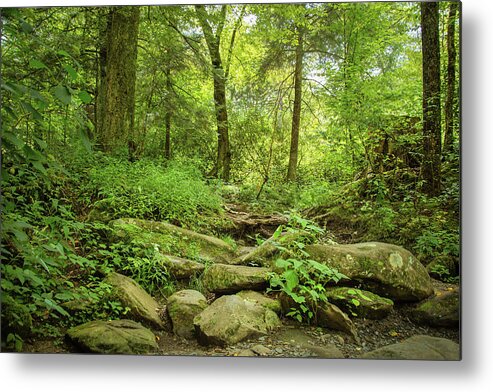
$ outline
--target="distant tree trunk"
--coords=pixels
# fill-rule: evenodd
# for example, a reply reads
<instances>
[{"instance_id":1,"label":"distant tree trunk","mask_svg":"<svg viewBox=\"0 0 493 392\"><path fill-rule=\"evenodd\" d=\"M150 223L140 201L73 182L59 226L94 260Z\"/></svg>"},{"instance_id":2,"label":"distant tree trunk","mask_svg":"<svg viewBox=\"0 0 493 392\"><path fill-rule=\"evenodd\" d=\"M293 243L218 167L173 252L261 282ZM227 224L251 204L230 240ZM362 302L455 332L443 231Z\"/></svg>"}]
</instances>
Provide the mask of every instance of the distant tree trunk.
<instances>
[{"instance_id":1,"label":"distant tree trunk","mask_svg":"<svg viewBox=\"0 0 493 392\"><path fill-rule=\"evenodd\" d=\"M218 143L216 164L211 174L219 177L228 183L230 176L230 172L231 154L229 142L228 115L227 111L226 90L226 79L221 57L220 52L220 47L221 35L224 25L226 17L226 5L222 5L219 21L214 34L208 20L209 16L203 5L196 5L196 13L204 35L208 48L212 65L214 92L215 112L217 125Z\"/></svg>"},{"instance_id":2,"label":"distant tree trunk","mask_svg":"<svg viewBox=\"0 0 493 392\"><path fill-rule=\"evenodd\" d=\"M172 114L171 99L170 99L172 92L171 73L171 69L168 67L166 70L166 79L167 97L166 102L165 125L165 141L164 152L166 160L169 160L171 157L171 120Z\"/></svg>"},{"instance_id":3,"label":"distant tree trunk","mask_svg":"<svg viewBox=\"0 0 493 392\"><path fill-rule=\"evenodd\" d=\"M423 82L423 127L424 155L422 165L422 171L424 183L424 192L431 196L435 196L440 193L441 172L440 164L441 158L441 127L440 84L440 56L439 33L439 15L437 2L421 2L422 55L423 54L422 64Z\"/></svg>"},{"instance_id":4,"label":"distant tree trunk","mask_svg":"<svg viewBox=\"0 0 493 392\"><path fill-rule=\"evenodd\" d=\"M456 16L459 4L458 2L452 2L450 4L448 20L447 39L447 51L448 55L447 76L447 93L445 105L445 130L443 150L444 153L451 152L454 140L454 109L456 73L456 58L457 56L455 42L455 28Z\"/></svg>"},{"instance_id":5,"label":"distant tree trunk","mask_svg":"<svg viewBox=\"0 0 493 392\"><path fill-rule=\"evenodd\" d=\"M294 98L292 122L291 139L289 160L287 178L288 181L295 181L297 173L298 151L299 137L301 114L302 86L303 56L303 32L301 27L297 27L297 44L295 52L294 92Z\"/></svg>"},{"instance_id":6,"label":"distant tree trunk","mask_svg":"<svg viewBox=\"0 0 493 392\"><path fill-rule=\"evenodd\" d=\"M107 16L107 25L102 37L103 41L100 51L100 83L98 91L97 130L98 141L103 151L112 152L123 147L128 147L130 160L135 158L137 144L134 129L137 42L139 19L139 7L131 7L112 7Z\"/></svg>"}]
</instances>

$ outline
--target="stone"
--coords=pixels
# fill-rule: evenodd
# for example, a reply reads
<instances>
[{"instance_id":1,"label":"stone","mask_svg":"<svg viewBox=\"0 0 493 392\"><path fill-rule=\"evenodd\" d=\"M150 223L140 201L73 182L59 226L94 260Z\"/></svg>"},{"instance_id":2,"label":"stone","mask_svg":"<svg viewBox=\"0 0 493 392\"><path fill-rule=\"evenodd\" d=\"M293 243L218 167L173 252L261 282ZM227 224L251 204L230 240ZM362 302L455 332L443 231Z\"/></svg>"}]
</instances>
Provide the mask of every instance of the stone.
<instances>
[{"instance_id":1,"label":"stone","mask_svg":"<svg viewBox=\"0 0 493 392\"><path fill-rule=\"evenodd\" d=\"M234 354L234 356L243 357L255 357L258 355L250 349L242 349Z\"/></svg>"},{"instance_id":2,"label":"stone","mask_svg":"<svg viewBox=\"0 0 493 392\"><path fill-rule=\"evenodd\" d=\"M333 358L335 359L344 358L344 354L333 344L326 343L323 345L315 342L313 337L309 336L299 329L286 329L279 334L279 339L285 342L291 346L298 346L303 349L311 352L315 356L321 358Z\"/></svg>"},{"instance_id":3,"label":"stone","mask_svg":"<svg viewBox=\"0 0 493 392\"><path fill-rule=\"evenodd\" d=\"M224 294L231 294L243 290L263 290L268 286L269 278L269 269L261 267L252 267L236 265L214 264L205 270L202 276L202 282L206 290L213 293Z\"/></svg>"},{"instance_id":4,"label":"stone","mask_svg":"<svg viewBox=\"0 0 493 392\"><path fill-rule=\"evenodd\" d=\"M149 246L164 254L172 253L186 258L199 257L202 259L222 263L228 263L236 257L236 253L231 245L218 238L202 234L167 223L139 219L127 218L110 221L110 226L113 228L115 240L136 240Z\"/></svg>"},{"instance_id":5,"label":"stone","mask_svg":"<svg viewBox=\"0 0 493 392\"><path fill-rule=\"evenodd\" d=\"M439 280L444 280L448 278L455 277L459 274L459 258L448 255L440 255L432 260L426 267L429 274L432 278Z\"/></svg>"},{"instance_id":6,"label":"stone","mask_svg":"<svg viewBox=\"0 0 493 392\"><path fill-rule=\"evenodd\" d=\"M460 360L460 346L456 343L448 339L433 337L425 335L415 335L399 343L394 344L382 347L362 355L361 358L370 359L383 359L406 360L443 360L456 361Z\"/></svg>"},{"instance_id":7,"label":"stone","mask_svg":"<svg viewBox=\"0 0 493 392\"><path fill-rule=\"evenodd\" d=\"M199 342L205 345L214 345L225 346L233 344L249 338L259 337L280 326L281 324L277 315L272 311L252 302L243 299L236 295L221 296L208 307L195 317L194 322Z\"/></svg>"},{"instance_id":8,"label":"stone","mask_svg":"<svg viewBox=\"0 0 493 392\"><path fill-rule=\"evenodd\" d=\"M316 325L327 328L344 332L348 334L353 337L356 342L359 342L359 340L356 329L353 323L348 316L335 305L330 303L325 303L318 307L316 313Z\"/></svg>"},{"instance_id":9,"label":"stone","mask_svg":"<svg viewBox=\"0 0 493 392\"><path fill-rule=\"evenodd\" d=\"M410 318L419 324L432 326L435 327L442 327L455 328L459 327L460 311L460 296L459 291L456 289L451 291L438 291L434 297L424 301L416 306L417 307L410 312Z\"/></svg>"},{"instance_id":10,"label":"stone","mask_svg":"<svg viewBox=\"0 0 493 392\"><path fill-rule=\"evenodd\" d=\"M272 350L260 344L258 344L250 348L255 353L261 356L267 356L272 353Z\"/></svg>"},{"instance_id":11,"label":"stone","mask_svg":"<svg viewBox=\"0 0 493 392\"><path fill-rule=\"evenodd\" d=\"M326 295L330 303L337 305L341 310L356 317L358 317L378 320L384 318L393 310L393 301L389 299L381 297L376 294L367 291L349 287L332 287L326 289Z\"/></svg>"},{"instance_id":12,"label":"stone","mask_svg":"<svg viewBox=\"0 0 493 392\"><path fill-rule=\"evenodd\" d=\"M205 265L199 262L178 257L169 255L161 255L162 263L166 266L169 273L174 279L178 280L187 279L195 275L201 274L205 270Z\"/></svg>"},{"instance_id":13,"label":"stone","mask_svg":"<svg viewBox=\"0 0 493 392\"><path fill-rule=\"evenodd\" d=\"M96 320L71 328L66 332L69 339L86 352L105 354L148 354L155 353L158 348L154 334L150 330L143 327L142 325L131 320L122 320L104 321Z\"/></svg>"},{"instance_id":14,"label":"stone","mask_svg":"<svg viewBox=\"0 0 493 392\"><path fill-rule=\"evenodd\" d=\"M162 329L166 326L159 316L158 311L160 307L158 303L138 284L134 280L130 278L115 272L112 272L106 276L106 282L113 286L113 294L122 304L124 306L130 309L129 314L130 318L133 318L155 328Z\"/></svg>"},{"instance_id":15,"label":"stone","mask_svg":"<svg viewBox=\"0 0 493 392\"><path fill-rule=\"evenodd\" d=\"M250 290L243 290L235 294L242 298L258 304L264 307L273 311L279 315L281 311L281 305L279 300L277 299L270 298L258 292Z\"/></svg>"},{"instance_id":16,"label":"stone","mask_svg":"<svg viewBox=\"0 0 493 392\"><path fill-rule=\"evenodd\" d=\"M315 306L313 303L307 305L315 313L312 322L317 326L340 331L347 333L356 341L359 342L356 329L349 317L335 305L330 303L321 303ZM297 308L297 305L292 298L282 292L279 298L283 314L289 313L293 308Z\"/></svg>"},{"instance_id":17,"label":"stone","mask_svg":"<svg viewBox=\"0 0 493 392\"><path fill-rule=\"evenodd\" d=\"M207 301L203 294L197 291L188 289L176 292L168 298L167 307L167 311L172 323L173 333L184 338L191 339L195 337L195 329L193 323L194 317L196 316L207 307Z\"/></svg>"},{"instance_id":18,"label":"stone","mask_svg":"<svg viewBox=\"0 0 493 392\"><path fill-rule=\"evenodd\" d=\"M354 285L358 284L364 289L395 301L420 301L432 295L433 291L430 277L425 268L410 252L399 246L390 244L375 242L343 245L307 245L305 249L313 259L336 269L341 273L347 276Z\"/></svg>"}]
</instances>

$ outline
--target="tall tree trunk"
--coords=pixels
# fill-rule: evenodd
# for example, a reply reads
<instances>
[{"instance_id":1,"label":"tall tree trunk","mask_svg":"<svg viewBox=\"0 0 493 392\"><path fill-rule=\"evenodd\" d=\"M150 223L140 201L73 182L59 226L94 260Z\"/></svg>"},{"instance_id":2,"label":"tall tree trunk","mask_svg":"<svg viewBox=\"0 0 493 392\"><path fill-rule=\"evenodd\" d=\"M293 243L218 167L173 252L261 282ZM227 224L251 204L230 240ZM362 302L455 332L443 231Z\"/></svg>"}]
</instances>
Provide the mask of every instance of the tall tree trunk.
<instances>
[{"instance_id":1,"label":"tall tree trunk","mask_svg":"<svg viewBox=\"0 0 493 392\"><path fill-rule=\"evenodd\" d=\"M137 42L139 18L139 7L112 7L107 17L107 24L100 53L100 83L98 95L98 110L97 125L98 141L103 151L112 152L124 147L128 147L130 159L135 159L137 142L134 130L135 98L136 65L137 55Z\"/></svg>"},{"instance_id":2,"label":"tall tree trunk","mask_svg":"<svg viewBox=\"0 0 493 392\"><path fill-rule=\"evenodd\" d=\"M440 84L440 56L439 33L439 14L437 2L421 2L422 55L423 54L422 64L423 82L423 149L424 155L422 165L422 171L424 183L424 192L431 196L435 196L440 193L441 172L440 164L441 158L441 127Z\"/></svg>"},{"instance_id":3,"label":"tall tree trunk","mask_svg":"<svg viewBox=\"0 0 493 392\"><path fill-rule=\"evenodd\" d=\"M447 93L445 105L445 130L443 150L444 153L451 152L454 140L454 114L456 71L456 62L457 56L455 42L455 30L456 16L459 4L458 2L452 2L450 4L448 20L447 39L447 51L448 55L447 76Z\"/></svg>"},{"instance_id":4,"label":"tall tree trunk","mask_svg":"<svg viewBox=\"0 0 493 392\"><path fill-rule=\"evenodd\" d=\"M165 157L168 161L171 157L171 120L172 114L171 99L170 99L172 92L171 73L171 69L168 67L166 70L166 79L167 97L166 102L165 125L165 142L164 151Z\"/></svg>"},{"instance_id":5,"label":"tall tree trunk","mask_svg":"<svg viewBox=\"0 0 493 392\"><path fill-rule=\"evenodd\" d=\"M222 5L220 18L214 34L208 20L208 15L204 6L198 5L196 8L196 13L204 35L209 51L212 67L214 91L215 113L217 125L218 143L216 164L211 174L219 177L228 183L230 176L230 172L231 154L229 142L229 132L226 93L226 79L220 53L220 47L221 35L224 25L226 17L226 5Z\"/></svg>"},{"instance_id":6,"label":"tall tree trunk","mask_svg":"<svg viewBox=\"0 0 493 392\"><path fill-rule=\"evenodd\" d=\"M291 140L288 168L287 179L289 181L295 181L297 173L298 151L299 137L301 114L302 86L303 55L303 32L301 27L297 27L297 44L295 54L294 92L295 93L294 98L291 135Z\"/></svg>"}]
</instances>

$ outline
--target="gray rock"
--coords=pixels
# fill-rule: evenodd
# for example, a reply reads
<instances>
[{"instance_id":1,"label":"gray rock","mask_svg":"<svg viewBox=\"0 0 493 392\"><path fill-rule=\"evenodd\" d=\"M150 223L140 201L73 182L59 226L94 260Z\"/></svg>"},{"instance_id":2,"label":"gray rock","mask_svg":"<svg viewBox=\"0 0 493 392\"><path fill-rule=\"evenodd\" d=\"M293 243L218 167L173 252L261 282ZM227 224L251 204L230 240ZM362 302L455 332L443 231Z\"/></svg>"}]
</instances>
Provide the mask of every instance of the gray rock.
<instances>
[{"instance_id":1,"label":"gray rock","mask_svg":"<svg viewBox=\"0 0 493 392\"><path fill-rule=\"evenodd\" d=\"M274 312L259 305L234 295L220 297L193 319L199 342L206 345L216 345L223 346L230 345L249 338L256 337L267 334L271 330L281 325L278 317Z\"/></svg>"},{"instance_id":2,"label":"gray rock","mask_svg":"<svg viewBox=\"0 0 493 392\"><path fill-rule=\"evenodd\" d=\"M113 321L92 321L72 328L67 331L67 335L77 346L81 347L84 351L103 354L147 354L154 353L158 348L154 334L140 324L130 320L115 320Z\"/></svg>"},{"instance_id":3,"label":"gray rock","mask_svg":"<svg viewBox=\"0 0 493 392\"><path fill-rule=\"evenodd\" d=\"M160 255L163 264L167 267L168 271L173 278L179 280L183 279L187 279L195 275L203 272L205 268L204 264L194 261L183 258L173 256L169 255Z\"/></svg>"},{"instance_id":4,"label":"gray rock","mask_svg":"<svg viewBox=\"0 0 493 392\"><path fill-rule=\"evenodd\" d=\"M460 310L460 297L458 289L450 291L437 292L436 296L417 305L415 309L411 311L410 316L416 323L438 327L444 327L455 328L459 326Z\"/></svg>"},{"instance_id":5,"label":"gray rock","mask_svg":"<svg viewBox=\"0 0 493 392\"><path fill-rule=\"evenodd\" d=\"M272 353L272 350L260 344L258 344L250 348L255 353L261 356L267 356Z\"/></svg>"},{"instance_id":6,"label":"gray rock","mask_svg":"<svg viewBox=\"0 0 493 392\"><path fill-rule=\"evenodd\" d=\"M364 354L360 358L371 359L383 359L416 360L445 360L456 361L460 360L460 346L451 340L423 335L415 335L399 343L379 348L373 351Z\"/></svg>"},{"instance_id":7,"label":"gray rock","mask_svg":"<svg viewBox=\"0 0 493 392\"><path fill-rule=\"evenodd\" d=\"M276 299L270 298L258 292L250 290L244 290L235 294L242 298L258 304L264 307L273 311L279 315L281 311L281 306L280 301Z\"/></svg>"},{"instance_id":8,"label":"gray rock","mask_svg":"<svg viewBox=\"0 0 493 392\"><path fill-rule=\"evenodd\" d=\"M158 312L160 306L145 290L132 279L123 275L113 272L106 277L106 281L114 287L114 294L119 301L126 307L130 308L130 317L156 328L163 329L165 325L161 319Z\"/></svg>"},{"instance_id":9,"label":"gray rock","mask_svg":"<svg viewBox=\"0 0 493 392\"><path fill-rule=\"evenodd\" d=\"M174 333L179 336L184 338L191 339L195 337L195 330L192 319L207 307L207 302L205 297L200 292L193 290L181 290L173 294L168 298L167 311L172 323Z\"/></svg>"},{"instance_id":10,"label":"gray rock","mask_svg":"<svg viewBox=\"0 0 493 392\"><path fill-rule=\"evenodd\" d=\"M376 294L367 291L349 287L331 287L326 290L326 294L329 301L339 307L343 311L356 317L359 317L371 319L383 319L390 313L393 308L393 301L389 299L381 297Z\"/></svg>"},{"instance_id":11,"label":"gray rock","mask_svg":"<svg viewBox=\"0 0 493 392\"><path fill-rule=\"evenodd\" d=\"M314 259L336 269L345 275L352 281L360 284L365 289L396 301L420 301L433 294L431 280L424 266L408 251L401 247L390 244L375 242L344 245L307 245L305 249L310 255Z\"/></svg>"},{"instance_id":12,"label":"gray rock","mask_svg":"<svg viewBox=\"0 0 493 392\"><path fill-rule=\"evenodd\" d=\"M202 277L202 281L206 290L213 293L224 294L231 294L243 290L262 290L267 287L269 279L268 275L269 271L267 268L259 267L252 267L236 265L214 264L204 271Z\"/></svg>"}]
</instances>

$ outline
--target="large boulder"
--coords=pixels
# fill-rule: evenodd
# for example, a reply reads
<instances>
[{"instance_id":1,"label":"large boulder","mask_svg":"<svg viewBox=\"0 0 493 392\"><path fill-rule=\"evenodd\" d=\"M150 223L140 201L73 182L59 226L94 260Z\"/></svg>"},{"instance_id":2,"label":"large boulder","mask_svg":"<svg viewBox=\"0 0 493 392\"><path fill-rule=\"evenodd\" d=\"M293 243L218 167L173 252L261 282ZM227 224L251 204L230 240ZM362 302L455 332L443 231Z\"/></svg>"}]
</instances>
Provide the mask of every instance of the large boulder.
<instances>
[{"instance_id":1,"label":"large boulder","mask_svg":"<svg viewBox=\"0 0 493 392\"><path fill-rule=\"evenodd\" d=\"M165 254L171 253L185 257L200 257L201 259L224 263L228 263L237 256L232 246L224 241L218 238L202 234L167 223L139 219L125 218L112 221L110 225L114 230L114 235L116 240L135 240L148 245Z\"/></svg>"},{"instance_id":2,"label":"large boulder","mask_svg":"<svg viewBox=\"0 0 493 392\"><path fill-rule=\"evenodd\" d=\"M425 335L415 335L399 343L385 346L364 354L360 358L371 359L383 359L406 360L446 360L455 361L460 360L460 346L456 343L448 339L433 337Z\"/></svg>"},{"instance_id":3,"label":"large boulder","mask_svg":"<svg viewBox=\"0 0 493 392\"><path fill-rule=\"evenodd\" d=\"M444 327L455 328L459 326L460 310L460 298L459 291L456 289L451 291L438 291L434 297L424 301L416 306L417 307L410 312L410 316L416 323L438 327Z\"/></svg>"},{"instance_id":4,"label":"large boulder","mask_svg":"<svg viewBox=\"0 0 493 392\"><path fill-rule=\"evenodd\" d=\"M326 295L329 301L337 306L347 313L357 317L372 319L383 319L390 313L393 308L393 301L389 299L381 297L376 294L367 291L349 287L331 287L326 290Z\"/></svg>"},{"instance_id":5,"label":"large boulder","mask_svg":"<svg viewBox=\"0 0 493 392\"><path fill-rule=\"evenodd\" d=\"M236 265L218 264L214 264L205 270L202 276L202 282L206 290L213 293L224 294L228 294L235 293L242 290L263 290L268 286L269 278L269 271L267 268Z\"/></svg>"},{"instance_id":6,"label":"large boulder","mask_svg":"<svg viewBox=\"0 0 493 392\"><path fill-rule=\"evenodd\" d=\"M273 311L278 314L281 312L281 305L279 300L277 299L270 298L258 292L250 290L244 290L235 294L242 298L258 304L264 307Z\"/></svg>"},{"instance_id":7,"label":"large boulder","mask_svg":"<svg viewBox=\"0 0 493 392\"><path fill-rule=\"evenodd\" d=\"M147 354L154 353L158 348L154 334L150 330L143 327L142 325L131 320L122 320L104 321L96 320L72 328L67 331L67 335L69 339L86 352L105 354Z\"/></svg>"},{"instance_id":8,"label":"large boulder","mask_svg":"<svg viewBox=\"0 0 493 392\"><path fill-rule=\"evenodd\" d=\"M130 278L115 272L111 272L106 278L106 281L113 286L113 294L124 306L130 309L129 313L130 317L142 322L154 328L163 329L165 326L159 315L158 311L160 307L158 303L136 282Z\"/></svg>"},{"instance_id":9,"label":"large boulder","mask_svg":"<svg viewBox=\"0 0 493 392\"><path fill-rule=\"evenodd\" d=\"M310 255L314 259L336 269L345 275L352 281L361 285L365 289L396 301L420 301L433 294L431 280L424 266L408 251L401 247L390 244L374 242L344 245L307 245L305 249Z\"/></svg>"},{"instance_id":10,"label":"large boulder","mask_svg":"<svg viewBox=\"0 0 493 392\"><path fill-rule=\"evenodd\" d=\"M199 342L206 345L215 345L224 346L234 344L245 339L257 337L266 334L273 329L280 326L280 321L277 315L272 311L250 301L243 299L236 295L228 295L219 298L203 311L195 317L194 322Z\"/></svg>"},{"instance_id":11,"label":"large boulder","mask_svg":"<svg viewBox=\"0 0 493 392\"><path fill-rule=\"evenodd\" d=\"M176 292L168 298L167 307L167 311L172 323L173 331L176 335L189 339L195 338L195 330L193 322L194 318L207 307L207 302L205 297L198 291L186 289Z\"/></svg>"}]
</instances>

